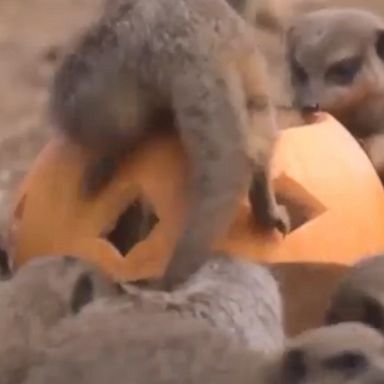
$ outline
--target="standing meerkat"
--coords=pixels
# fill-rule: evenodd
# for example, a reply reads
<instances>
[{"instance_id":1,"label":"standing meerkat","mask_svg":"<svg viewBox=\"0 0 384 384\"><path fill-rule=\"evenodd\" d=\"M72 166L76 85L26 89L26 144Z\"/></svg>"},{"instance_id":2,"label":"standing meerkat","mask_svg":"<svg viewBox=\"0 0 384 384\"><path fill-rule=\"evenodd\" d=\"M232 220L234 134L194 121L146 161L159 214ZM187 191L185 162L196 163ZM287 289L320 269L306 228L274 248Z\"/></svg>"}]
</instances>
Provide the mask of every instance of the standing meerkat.
<instances>
[{"instance_id":1,"label":"standing meerkat","mask_svg":"<svg viewBox=\"0 0 384 384\"><path fill-rule=\"evenodd\" d=\"M332 298L326 317L326 323L331 324L349 321L359 321L367 324L379 330L384 334L384 254L372 257L368 257L357 263L350 269L342 280Z\"/></svg>"},{"instance_id":2,"label":"standing meerkat","mask_svg":"<svg viewBox=\"0 0 384 384\"><path fill-rule=\"evenodd\" d=\"M325 9L312 12L297 19L287 34L287 44L288 58L291 70L291 77L294 88L297 105L303 112L312 112L320 109L331 113L347 127L353 135L359 138L363 138L382 130L384 83L383 63L384 57L384 24L381 18L367 11L347 8L343 9Z\"/></svg>"},{"instance_id":3,"label":"standing meerkat","mask_svg":"<svg viewBox=\"0 0 384 384\"><path fill-rule=\"evenodd\" d=\"M177 130L191 165L191 202L180 238L164 275L164 286L171 288L185 280L188 275L200 267L214 240L228 229L239 197L250 186L250 203L257 219L265 229L279 228L283 233L289 230L289 220L286 210L277 204L268 172L269 159L278 130L274 122L272 105L270 101L265 61L258 48L258 41L253 29L223 0L126 0L110 5L98 21L83 37L73 51L65 57L54 78L51 101L52 114L59 129L75 142L87 149L91 158L84 175L84 191L92 195L98 192L111 178L122 157L130 153L147 137L171 126Z\"/></svg>"},{"instance_id":4,"label":"standing meerkat","mask_svg":"<svg viewBox=\"0 0 384 384\"><path fill-rule=\"evenodd\" d=\"M233 339L207 324L196 319L178 317L171 313L162 313L152 317L144 313L133 313L129 320L106 313L105 323L99 322L85 324L75 324L80 318L60 324L51 334L45 344L39 347L39 355L23 384L100 384L110 382L117 384L129 383L142 384L176 384L181 383L198 384L206 382L212 384L370 384L381 383L384 376L384 339L378 332L371 328L359 323L346 323L309 331L290 341L284 349L269 357L261 356L258 352L235 343ZM105 324L110 327L106 333Z\"/></svg>"},{"instance_id":5,"label":"standing meerkat","mask_svg":"<svg viewBox=\"0 0 384 384\"><path fill-rule=\"evenodd\" d=\"M79 312L86 304L100 297L108 297L118 295L120 291L117 285L112 282L100 272L77 258L69 256L47 256L29 262L18 270L12 278L0 283L0 380L2 384L16 384L24 374L29 362L30 349L47 331L61 320L66 317Z\"/></svg>"}]
</instances>

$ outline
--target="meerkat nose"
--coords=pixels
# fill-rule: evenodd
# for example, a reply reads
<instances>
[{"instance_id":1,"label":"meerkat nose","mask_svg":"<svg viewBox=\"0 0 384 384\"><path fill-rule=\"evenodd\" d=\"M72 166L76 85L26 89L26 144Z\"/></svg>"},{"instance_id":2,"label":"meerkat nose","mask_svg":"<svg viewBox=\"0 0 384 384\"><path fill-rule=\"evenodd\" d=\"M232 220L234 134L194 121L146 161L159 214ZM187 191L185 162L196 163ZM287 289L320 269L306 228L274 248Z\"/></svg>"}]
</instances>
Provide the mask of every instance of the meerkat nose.
<instances>
[{"instance_id":1,"label":"meerkat nose","mask_svg":"<svg viewBox=\"0 0 384 384\"><path fill-rule=\"evenodd\" d=\"M320 110L320 106L319 103L315 102L314 103L310 103L302 105L301 108L302 113L307 114L309 114L317 112Z\"/></svg>"}]
</instances>

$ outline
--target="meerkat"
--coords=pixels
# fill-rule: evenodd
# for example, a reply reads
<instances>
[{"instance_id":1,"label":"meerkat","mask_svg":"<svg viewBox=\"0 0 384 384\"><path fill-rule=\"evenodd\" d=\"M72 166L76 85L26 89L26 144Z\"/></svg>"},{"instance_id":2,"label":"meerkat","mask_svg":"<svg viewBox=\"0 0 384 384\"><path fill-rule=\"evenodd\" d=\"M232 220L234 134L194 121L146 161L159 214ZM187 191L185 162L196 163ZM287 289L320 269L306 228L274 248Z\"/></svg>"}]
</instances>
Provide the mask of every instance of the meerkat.
<instances>
[{"instance_id":1,"label":"meerkat","mask_svg":"<svg viewBox=\"0 0 384 384\"><path fill-rule=\"evenodd\" d=\"M117 2L108 8L64 59L55 74L52 87L51 112L57 127L66 137L86 149L90 159L83 176L83 189L87 196L94 196L108 183L123 157L128 155L150 136L174 126L178 133L191 167L190 189L191 202L179 240L164 275L164 286L171 288L184 281L189 274L200 267L214 240L228 229L241 193L249 188L250 203L255 216L265 230L277 228L286 233L289 228L289 220L286 210L276 202L268 170L269 161L278 132L269 95L267 70L263 56L259 51L257 37L254 30L223 0L145 0L127 0Z\"/></svg>"},{"instance_id":2,"label":"meerkat","mask_svg":"<svg viewBox=\"0 0 384 384\"><path fill-rule=\"evenodd\" d=\"M258 352L235 343L232 338L203 322L189 318L181 319L173 313L158 313L154 318L144 313L133 313L129 320L112 315L105 311L105 320L79 324L79 318L61 324L50 334L50 340L38 347L39 353L23 384L68 384L128 383L143 384L182 383L199 384L203 382L214 384L325 384L367 384L380 383L384 376L384 338L376 330L359 323L346 323L308 331L288 342L286 346L272 356L261 356ZM105 327L108 323L108 333Z\"/></svg>"},{"instance_id":3,"label":"meerkat","mask_svg":"<svg viewBox=\"0 0 384 384\"><path fill-rule=\"evenodd\" d=\"M285 31L295 17L323 7L325 0L227 0L232 7L251 25L256 29L260 44L260 48L267 61L270 71L273 75L269 82L272 101L275 109L277 122L280 129L284 129L294 126L298 126L306 124L306 120L293 105L293 95L285 52Z\"/></svg>"},{"instance_id":4,"label":"meerkat","mask_svg":"<svg viewBox=\"0 0 384 384\"><path fill-rule=\"evenodd\" d=\"M277 282L267 268L256 263L230 257L223 253L219 253L212 257L184 283L171 292L165 292L150 290L144 290L130 284L124 287L125 295L118 301L112 299L116 304L106 304L110 311L114 310L118 314L122 312L139 311L143 308L151 308L159 312L172 312L177 314L181 317L189 317L199 319L219 329L233 338L240 344L267 354L281 348L285 340L283 320L282 300ZM87 310L103 311L104 301L99 300L95 305L89 306Z\"/></svg>"},{"instance_id":5,"label":"meerkat","mask_svg":"<svg viewBox=\"0 0 384 384\"><path fill-rule=\"evenodd\" d=\"M84 306L97 298L114 296L120 293L119 287L100 272L91 266L77 258L69 256L45 256L29 262L23 266L10 279L0 283L0 375L2 384L16 384L23 375L28 364L30 348L44 335L46 331L67 316L78 313Z\"/></svg>"},{"instance_id":6,"label":"meerkat","mask_svg":"<svg viewBox=\"0 0 384 384\"><path fill-rule=\"evenodd\" d=\"M336 325L322 327L304 332L288 342L281 356L270 366L270 383L293 384L367 384L382 383L384 375L384 339L381 334L374 329L363 324L355 322L350 322Z\"/></svg>"},{"instance_id":7,"label":"meerkat","mask_svg":"<svg viewBox=\"0 0 384 384\"><path fill-rule=\"evenodd\" d=\"M350 269L341 281L331 300L326 316L326 324L333 324L348 321L359 321L369 325L379 330L384 334L384 282L383 278L384 270L384 255L376 255L378 256L368 257L357 263Z\"/></svg>"},{"instance_id":8,"label":"meerkat","mask_svg":"<svg viewBox=\"0 0 384 384\"><path fill-rule=\"evenodd\" d=\"M351 8L317 10L297 18L286 34L287 52L295 98L296 105L305 115L321 110L328 112L334 116L359 140L363 140L375 134L383 132L384 78L383 64L384 56L384 22L380 17L368 11Z\"/></svg>"}]
</instances>

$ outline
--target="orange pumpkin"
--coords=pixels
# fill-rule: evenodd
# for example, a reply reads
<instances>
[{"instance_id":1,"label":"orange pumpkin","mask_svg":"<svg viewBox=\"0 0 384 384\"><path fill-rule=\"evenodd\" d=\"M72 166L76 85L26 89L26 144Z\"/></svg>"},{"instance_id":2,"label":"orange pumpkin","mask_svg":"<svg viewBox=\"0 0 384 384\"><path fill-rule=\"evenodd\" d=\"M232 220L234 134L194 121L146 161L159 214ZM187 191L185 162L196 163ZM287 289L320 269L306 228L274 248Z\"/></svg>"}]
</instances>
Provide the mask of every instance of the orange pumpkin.
<instances>
[{"instance_id":1,"label":"orange pumpkin","mask_svg":"<svg viewBox=\"0 0 384 384\"><path fill-rule=\"evenodd\" d=\"M171 137L157 137L127 159L113 181L96 200L82 201L77 194L86 156L79 148L56 139L49 143L39 156L23 183L17 196L10 231L10 255L17 266L34 257L55 253L75 253L99 265L116 279L127 280L157 276L161 275L175 244L188 200L185 190L188 169L186 160L178 139ZM216 242L215 246L249 259L272 262L285 262L294 261L350 264L365 254L384 251L384 193L380 182L370 162L358 144L336 120L327 115L320 115L312 125L291 128L283 131L277 145L272 165L275 187L281 201L286 202L292 213L296 228L284 238L277 232L265 233L256 228L245 196L239 205L237 215L227 235ZM124 257L102 234L110 232L125 209L143 194L153 208L159 221L145 239L137 243Z\"/></svg>"}]
</instances>

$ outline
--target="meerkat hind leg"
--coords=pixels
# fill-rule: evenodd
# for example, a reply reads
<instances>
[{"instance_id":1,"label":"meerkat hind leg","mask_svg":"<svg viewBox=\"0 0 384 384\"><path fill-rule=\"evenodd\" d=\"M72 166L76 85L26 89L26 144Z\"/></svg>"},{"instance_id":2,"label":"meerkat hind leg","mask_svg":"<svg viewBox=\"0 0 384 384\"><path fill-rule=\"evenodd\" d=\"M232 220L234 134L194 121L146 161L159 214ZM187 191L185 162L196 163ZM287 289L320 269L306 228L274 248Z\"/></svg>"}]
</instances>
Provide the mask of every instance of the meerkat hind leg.
<instances>
[{"instance_id":1,"label":"meerkat hind leg","mask_svg":"<svg viewBox=\"0 0 384 384\"><path fill-rule=\"evenodd\" d=\"M254 217L262 226L262 228L268 228L266 229L276 228L284 234L288 233L290 230L290 220L288 212L285 206L278 204L276 200L271 181L270 182L268 173L264 170L261 170L254 174L249 194L249 199ZM268 210L267 210L263 207L268 207Z\"/></svg>"},{"instance_id":2,"label":"meerkat hind leg","mask_svg":"<svg viewBox=\"0 0 384 384\"><path fill-rule=\"evenodd\" d=\"M242 95L241 82L239 78L233 85L228 84L228 79L224 74L204 71L206 75L201 82L201 71L195 73L191 71L185 74L178 85L174 100L175 109L182 142L192 165L192 202L186 220L186 224L165 272L163 282L165 289L169 289L182 282L191 274L198 270L211 252L211 247L216 239L227 231L236 210L237 201L250 183L252 171L250 162L246 152L244 135L246 131L244 126L245 120L240 118L242 112L239 101L234 99L234 95ZM232 86L239 87L233 90Z\"/></svg>"},{"instance_id":3,"label":"meerkat hind leg","mask_svg":"<svg viewBox=\"0 0 384 384\"><path fill-rule=\"evenodd\" d=\"M253 166L253 172L251 186L249 192L249 199L254 217L261 225L262 229L270 230L276 228L284 234L288 233L290 229L290 220L288 212L284 206L278 204L272 182L270 172L270 160L273 152L275 139L276 139L279 129L277 122L277 112L272 103L270 93L270 83L265 61L261 57L260 53L256 52L242 63L243 67L243 77L244 87L247 88L247 106L250 119L248 130L247 151Z\"/></svg>"}]
</instances>

